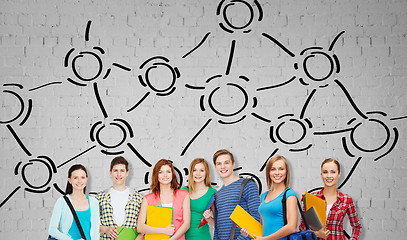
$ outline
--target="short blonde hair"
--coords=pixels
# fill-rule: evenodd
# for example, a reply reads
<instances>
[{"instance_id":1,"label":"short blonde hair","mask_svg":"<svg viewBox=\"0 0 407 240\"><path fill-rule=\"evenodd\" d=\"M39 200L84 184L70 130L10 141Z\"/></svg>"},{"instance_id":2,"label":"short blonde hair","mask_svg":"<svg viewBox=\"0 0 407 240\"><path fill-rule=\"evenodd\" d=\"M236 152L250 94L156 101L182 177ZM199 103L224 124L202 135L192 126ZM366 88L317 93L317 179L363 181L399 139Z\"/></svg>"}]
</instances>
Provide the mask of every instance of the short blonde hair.
<instances>
[{"instance_id":1,"label":"short blonde hair","mask_svg":"<svg viewBox=\"0 0 407 240\"><path fill-rule=\"evenodd\" d=\"M266 168L266 177L267 185L268 189L271 189L272 183L272 181L270 175L270 171L272 166L276 161L281 160L284 162L286 169L286 177L284 181L285 188L286 187L290 186L289 185L290 172L288 162L284 156L278 155L274 155L267 161Z\"/></svg>"},{"instance_id":2,"label":"short blonde hair","mask_svg":"<svg viewBox=\"0 0 407 240\"><path fill-rule=\"evenodd\" d=\"M211 187L210 171L209 166L206 160L202 158L196 158L190 163L188 181L188 187L190 192L193 192L195 187L194 182L193 175L193 171L196 165L200 163L201 163L204 165L205 171L205 181L204 179L205 186L210 187Z\"/></svg>"}]
</instances>

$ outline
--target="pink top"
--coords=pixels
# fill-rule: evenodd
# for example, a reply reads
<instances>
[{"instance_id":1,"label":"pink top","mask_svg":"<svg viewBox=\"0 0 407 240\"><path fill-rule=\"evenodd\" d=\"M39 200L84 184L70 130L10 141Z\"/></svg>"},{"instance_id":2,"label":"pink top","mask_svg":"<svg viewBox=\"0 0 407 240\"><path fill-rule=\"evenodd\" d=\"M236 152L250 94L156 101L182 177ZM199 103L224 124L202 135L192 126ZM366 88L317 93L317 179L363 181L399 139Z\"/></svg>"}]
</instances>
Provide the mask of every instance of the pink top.
<instances>
[{"instance_id":1,"label":"pink top","mask_svg":"<svg viewBox=\"0 0 407 240\"><path fill-rule=\"evenodd\" d=\"M180 228L184 221L183 220L183 204L184 200L188 193L188 191L181 189L179 189L175 191L175 195L174 195L172 204L173 208L173 223L175 227L175 232ZM162 206L161 202L160 197L153 193L152 193L145 195L148 205L153 206ZM178 239L182 240L185 240L185 235L183 235L183 236Z\"/></svg>"}]
</instances>

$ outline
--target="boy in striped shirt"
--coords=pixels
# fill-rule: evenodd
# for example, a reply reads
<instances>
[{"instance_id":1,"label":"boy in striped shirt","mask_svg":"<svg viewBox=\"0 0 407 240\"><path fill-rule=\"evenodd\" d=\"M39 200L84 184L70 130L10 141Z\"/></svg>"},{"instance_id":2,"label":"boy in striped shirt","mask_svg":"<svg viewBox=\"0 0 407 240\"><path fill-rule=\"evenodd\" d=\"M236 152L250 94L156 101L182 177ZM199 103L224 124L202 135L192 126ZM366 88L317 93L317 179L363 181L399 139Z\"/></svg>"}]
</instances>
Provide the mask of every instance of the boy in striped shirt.
<instances>
[{"instance_id":1,"label":"boy in striped shirt","mask_svg":"<svg viewBox=\"0 0 407 240\"><path fill-rule=\"evenodd\" d=\"M234 172L235 162L232 153L225 149L221 149L216 152L213 157L213 161L216 169L224 184L220 190L215 195L215 223L214 240L229 240L231 235L234 234L233 239L243 240L244 239L251 239L250 236L246 237L240 233L240 228L236 226L236 229L233 229L234 222L229 217L237 205L239 205L258 221L260 222L260 215L258 211L260 200L258 192L258 188L254 181L248 181L246 185L244 186L241 199L239 204L239 196L242 184L243 178L239 178Z\"/></svg>"}]
</instances>

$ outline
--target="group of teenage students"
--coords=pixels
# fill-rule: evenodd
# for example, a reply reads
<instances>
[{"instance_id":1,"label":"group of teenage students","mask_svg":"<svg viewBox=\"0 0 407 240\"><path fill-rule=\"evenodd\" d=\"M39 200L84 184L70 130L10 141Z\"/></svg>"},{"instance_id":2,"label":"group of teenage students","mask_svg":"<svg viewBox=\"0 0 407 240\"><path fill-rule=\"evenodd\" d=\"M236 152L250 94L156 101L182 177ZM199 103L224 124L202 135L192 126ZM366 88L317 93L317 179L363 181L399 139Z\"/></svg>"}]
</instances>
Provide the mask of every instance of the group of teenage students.
<instances>
[{"instance_id":1,"label":"group of teenage students","mask_svg":"<svg viewBox=\"0 0 407 240\"><path fill-rule=\"evenodd\" d=\"M123 227L137 229L137 240L143 240L145 234L167 234L171 240L208 240L251 239L247 228L239 229L229 217L238 204L263 225L263 236L255 236L255 239L285 239L297 230L297 196L294 190L289 189L290 170L287 160L281 155L272 156L267 162L265 171L268 190L259 196L257 184L253 181L249 181L242 187L243 179L234 173L235 161L232 153L225 149L220 149L213 156L213 162L216 170L223 182L222 188L218 191L211 187L210 170L207 161L202 158L195 159L191 162L189 170L188 185L182 188L178 182L172 162L165 159L158 160L153 169L150 188L151 192L145 196L126 186L126 179L129 173L127 160L122 157L115 157L110 164L110 173L113 183L112 187L98 193L95 198L85 194L86 190L87 174L85 167L78 164L71 167L68 172L68 181L66 189L66 194L71 202L79 219L87 240L100 239L114 239L118 237L117 227ZM347 214L352 228L351 240L359 239L361 226L351 197L337 190L337 182L340 176L340 164L335 160L330 158L323 161L321 165L321 175L324 185L320 191L312 193L326 201L326 226L319 230L314 231L318 239L340 240L345 239L343 231L343 219ZM49 234L56 239L83 239L64 199L60 197L56 202L49 225ZM147 214L147 206L160 206L173 208L173 218L172 223L164 228L153 227L146 224ZM286 196L286 224L284 224L283 208L282 204L283 192ZM206 208L214 193L214 203L211 209ZM197 228L203 216L207 222L203 227ZM214 226L213 239L208 224ZM304 224L300 223L300 230L305 230Z\"/></svg>"}]
</instances>

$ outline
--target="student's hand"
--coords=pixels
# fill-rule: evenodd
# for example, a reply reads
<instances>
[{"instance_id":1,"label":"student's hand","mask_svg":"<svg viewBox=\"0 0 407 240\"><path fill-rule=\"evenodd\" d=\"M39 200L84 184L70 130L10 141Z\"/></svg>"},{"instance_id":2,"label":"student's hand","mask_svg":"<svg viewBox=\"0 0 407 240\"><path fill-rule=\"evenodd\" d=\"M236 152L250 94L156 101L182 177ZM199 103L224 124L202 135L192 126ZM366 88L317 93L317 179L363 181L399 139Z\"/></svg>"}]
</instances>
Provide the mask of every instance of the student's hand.
<instances>
[{"instance_id":1,"label":"student's hand","mask_svg":"<svg viewBox=\"0 0 407 240\"><path fill-rule=\"evenodd\" d=\"M253 233L254 239L259 240L263 240L267 238L261 236L257 236L254 234Z\"/></svg>"},{"instance_id":2,"label":"student's hand","mask_svg":"<svg viewBox=\"0 0 407 240\"><path fill-rule=\"evenodd\" d=\"M326 230L325 225L324 227L317 231L315 231L315 233L318 238L327 239L330 233L330 230Z\"/></svg>"},{"instance_id":3,"label":"student's hand","mask_svg":"<svg viewBox=\"0 0 407 240\"><path fill-rule=\"evenodd\" d=\"M247 228L242 228L240 231L241 234L246 237L249 236L249 232Z\"/></svg>"},{"instance_id":4,"label":"student's hand","mask_svg":"<svg viewBox=\"0 0 407 240\"><path fill-rule=\"evenodd\" d=\"M206 210L205 212L204 210L203 216L206 220L212 217L212 211L210 210Z\"/></svg>"},{"instance_id":5,"label":"student's hand","mask_svg":"<svg viewBox=\"0 0 407 240\"><path fill-rule=\"evenodd\" d=\"M110 238L115 239L118 237L118 230L117 232L116 227L112 226L114 227L108 227L107 230L106 234L110 237Z\"/></svg>"},{"instance_id":6,"label":"student's hand","mask_svg":"<svg viewBox=\"0 0 407 240\"><path fill-rule=\"evenodd\" d=\"M175 232L175 226L171 224L164 228L164 232L163 233L167 235L172 236Z\"/></svg>"},{"instance_id":7,"label":"student's hand","mask_svg":"<svg viewBox=\"0 0 407 240\"><path fill-rule=\"evenodd\" d=\"M144 234L140 233L139 233L135 240L144 240Z\"/></svg>"}]
</instances>

